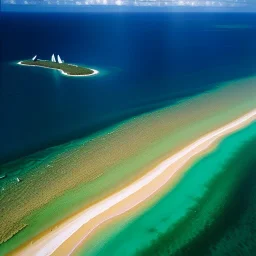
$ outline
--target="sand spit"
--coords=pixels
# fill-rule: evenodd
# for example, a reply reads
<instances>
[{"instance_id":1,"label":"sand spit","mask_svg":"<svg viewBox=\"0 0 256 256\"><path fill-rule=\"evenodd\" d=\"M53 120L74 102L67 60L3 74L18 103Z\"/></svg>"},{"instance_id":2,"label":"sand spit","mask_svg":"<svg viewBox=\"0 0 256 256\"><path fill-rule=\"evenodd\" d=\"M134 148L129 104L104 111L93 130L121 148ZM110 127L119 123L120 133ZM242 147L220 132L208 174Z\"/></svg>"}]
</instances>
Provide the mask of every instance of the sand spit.
<instances>
[{"instance_id":1,"label":"sand spit","mask_svg":"<svg viewBox=\"0 0 256 256\"><path fill-rule=\"evenodd\" d=\"M92 69L91 68L89 69L93 71L93 73L92 74L82 75L71 75L67 73L60 69L51 68L49 67L37 66L25 64L22 64L22 61L18 62L17 64L25 66L37 67L49 69L58 70L62 74L66 76L75 77L84 77L96 75L100 72L98 70ZM76 66L78 65L74 65L72 66Z\"/></svg>"},{"instance_id":2,"label":"sand spit","mask_svg":"<svg viewBox=\"0 0 256 256\"><path fill-rule=\"evenodd\" d=\"M54 254L59 255L70 255L86 238L92 231L102 223L129 210L143 201L152 195L171 179L189 160L203 151L226 135L244 127L256 119L256 108L250 112L230 123L203 136L191 144L184 148L161 163L149 172L128 186L103 200L84 210L71 218L66 220L51 232L46 233L30 244L15 253L15 255L35 255L42 256ZM79 232L82 227L83 233Z\"/></svg>"},{"instance_id":3,"label":"sand spit","mask_svg":"<svg viewBox=\"0 0 256 256\"><path fill-rule=\"evenodd\" d=\"M244 79L222 83L214 89L198 95L184 99L170 106L158 109L124 121L90 136L55 147L44 150L29 156L2 166L4 172L14 173L19 172L23 182L17 184L12 182L11 175L2 181L4 189L0 194L0 199L2 218L0 218L0 250L4 256L47 232L74 215L121 190L137 180L162 162L199 138L237 119L255 108L256 90L255 83L256 77L250 77ZM191 162L190 160L168 183L152 200L147 200L136 208L139 212L151 204L171 187L173 183L177 182ZM138 211L134 209L117 218L126 219L126 215L136 215ZM29 225L21 232L16 233L22 223ZM17 234L3 244L13 233ZM106 223L96 232L105 227ZM116 222L116 218L110 222Z\"/></svg>"}]
</instances>

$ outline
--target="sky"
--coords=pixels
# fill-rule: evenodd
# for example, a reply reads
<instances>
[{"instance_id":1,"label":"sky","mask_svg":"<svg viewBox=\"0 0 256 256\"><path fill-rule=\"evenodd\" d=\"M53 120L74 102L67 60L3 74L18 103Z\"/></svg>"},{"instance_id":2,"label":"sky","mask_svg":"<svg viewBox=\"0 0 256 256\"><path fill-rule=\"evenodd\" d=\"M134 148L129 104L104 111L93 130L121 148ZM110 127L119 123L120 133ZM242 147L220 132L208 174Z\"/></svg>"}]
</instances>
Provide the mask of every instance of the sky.
<instances>
[{"instance_id":1,"label":"sky","mask_svg":"<svg viewBox=\"0 0 256 256\"><path fill-rule=\"evenodd\" d=\"M217 10L222 10L226 9L238 11L244 10L245 11L251 11L252 9L256 9L256 0L1 0L1 6L3 11L14 10L19 10L23 11L27 9L40 8L44 8L51 7L57 10L69 9L74 8L79 8L94 7L100 7L105 8L109 6L114 7L132 8L136 9L136 7L143 9L144 6L148 8L152 7L161 9L163 10L165 6L167 10L171 8L182 10L193 10L197 8L202 8L207 11L207 9L215 8Z\"/></svg>"}]
</instances>

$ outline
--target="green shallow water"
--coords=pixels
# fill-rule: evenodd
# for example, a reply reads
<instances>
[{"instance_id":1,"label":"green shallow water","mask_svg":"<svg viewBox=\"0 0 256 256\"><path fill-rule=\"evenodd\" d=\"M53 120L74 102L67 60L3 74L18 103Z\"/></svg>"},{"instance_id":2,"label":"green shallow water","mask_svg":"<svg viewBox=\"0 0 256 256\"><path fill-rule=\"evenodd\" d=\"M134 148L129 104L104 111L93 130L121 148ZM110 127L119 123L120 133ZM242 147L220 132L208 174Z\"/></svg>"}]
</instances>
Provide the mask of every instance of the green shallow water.
<instances>
[{"instance_id":1,"label":"green shallow water","mask_svg":"<svg viewBox=\"0 0 256 256\"><path fill-rule=\"evenodd\" d=\"M211 253L215 255L223 255L220 248L225 248L226 240L229 241L229 231L221 231L219 227L224 227L223 223L223 214L225 213L229 220L234 214L228 210L232 208L232 203L236 198L238 189L243 191L246 178L250 175L252 168L252 162L256 157L256 153L254 153L256 136L256 124L254 123L249 126L231 135L222 141L216 149L200 159L187 171L185 175L176 187L159 200L155 205L135 218L129 220L98 234L90 245L83 248L81 255L192 255L203 255ZM249 210L240 224L241 228L246 221L246 215L252 217ZM248 236L243 228L244 237ZM212 244L217 244L217 250ZM219 237L223 235L222 241ZM207 236L207 240L203 239ZM241 212L236 209L236 212Z\"/></svg>"}]
</instances>

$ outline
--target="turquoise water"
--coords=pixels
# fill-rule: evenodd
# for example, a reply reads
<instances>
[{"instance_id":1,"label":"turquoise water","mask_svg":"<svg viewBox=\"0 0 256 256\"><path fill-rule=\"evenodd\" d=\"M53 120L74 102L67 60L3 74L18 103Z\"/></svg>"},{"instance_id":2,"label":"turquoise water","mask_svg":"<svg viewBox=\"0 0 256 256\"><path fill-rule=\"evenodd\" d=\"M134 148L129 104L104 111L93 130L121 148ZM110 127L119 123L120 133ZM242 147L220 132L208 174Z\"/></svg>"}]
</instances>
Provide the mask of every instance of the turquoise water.
<instances>
[{"instance_id":1,"label":"turquoise water","mask_svg":"<svg viewBox=\"0 0 256 256\"><path fill-rule=\"evenodd\" d=\"M207 227L211 225L227 203L228 197L241 177L241 173L234 169L234 172L226 172L226 166L241 148L244 145L251 139L256 137L256 125L255 123L242 130L235 133L223 140L217 148L209 154L197 161L188 171L179 184L151 208L133 220L128 224L123 226L120 230L111 235L107 233L100 235L101 245L97 242L97 246L91 245L90 248L85 248L86 253L82 253L82 255L131 255L138 254L151 255L174 254L194 238ZM158 242L162 244L167 242L167 247L159 249L157 246ZM204 198L205 194L209 198ZM109 238L104 240L104 236ZM165 234L170 234L166 237L165 238ZM168 240L173 237L171 241ZM212 191L213 187L215 191Z\"/></svg>"}]
</instances>

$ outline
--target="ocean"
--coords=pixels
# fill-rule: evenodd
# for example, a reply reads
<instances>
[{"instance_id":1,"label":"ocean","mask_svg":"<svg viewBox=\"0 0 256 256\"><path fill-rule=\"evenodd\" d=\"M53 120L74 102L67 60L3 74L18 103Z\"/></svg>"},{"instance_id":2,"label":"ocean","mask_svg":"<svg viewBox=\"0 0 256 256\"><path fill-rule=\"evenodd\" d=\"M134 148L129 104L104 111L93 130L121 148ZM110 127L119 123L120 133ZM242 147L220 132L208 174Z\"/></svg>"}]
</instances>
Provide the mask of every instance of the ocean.
<instances>
[{"instance_id":1,"label":"ocean","mask_svg":"<svg viewBox=\"0 0 256 256\"><path fill-rule=\"evenodd\" d=\"M1 143L0 162L3 163L48 147L62 143L79 137L83 137L133 116L164 106L183 98L199 93L214 87L217 83L255 74L256 58L256 23L255 14L221 13L87 13L1 13L1 70L0 105L1 115L0 138ZM98 69L101 73L95 77L75 78L64 77L57 71L19 66L15 64L20 60L32 58L36 54L43 59L49 59L52 53L59 54L66 62L79 64Z\"/></svg>"},{"instance_id":2,"label":"ocean","mask_svg":"<svg viewBox=\"0 0 256 256\"><path fill-rule=\"evenodd\" d=\"M251 13L54 13L2 13L1 18L1 29L0 112L1 116L0 135L0 175L6 174L6 178L0 180L0 204L1 208L0 255L8 253L54 227L61 221L130 184L168 157L202 136L230 122L255 108L256 96L256 15ZM113 221L115 225L103 226L88 243L82 244L77 253L83 255L196 255L220 255L231 252L233 256L254 252L255 240L247 241L254 232L255 187L253 183L255 166L255 122L247 127L228 136L213 150L197 158L193 163L189 163L177 179L177 183L167 186L136 210ZM49 59L54 52L67 62L82 65L99 70L99 75L88 77L65 77L59 71L17 65L18 61L30 58L37 54L40 59ZM244 234L237 249L240 232ZM231 222L223 224L223 220L229 218ZM232 232L236 234L233 240L229 238ZM22 182L17 183L16 177L21 178ZM242 195L238 203L235 198ZM246 192L251 194L246 200Z\"/></svg>"}]
</instances>

